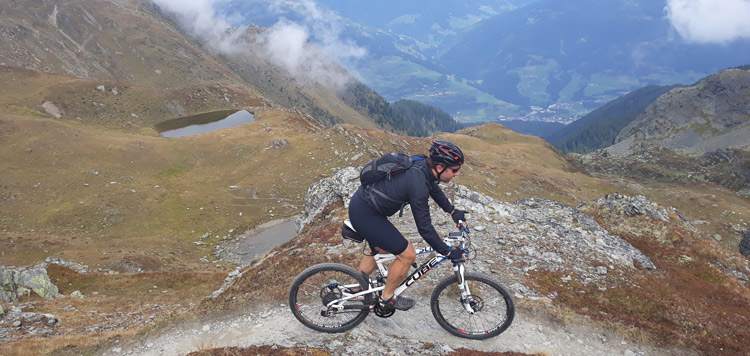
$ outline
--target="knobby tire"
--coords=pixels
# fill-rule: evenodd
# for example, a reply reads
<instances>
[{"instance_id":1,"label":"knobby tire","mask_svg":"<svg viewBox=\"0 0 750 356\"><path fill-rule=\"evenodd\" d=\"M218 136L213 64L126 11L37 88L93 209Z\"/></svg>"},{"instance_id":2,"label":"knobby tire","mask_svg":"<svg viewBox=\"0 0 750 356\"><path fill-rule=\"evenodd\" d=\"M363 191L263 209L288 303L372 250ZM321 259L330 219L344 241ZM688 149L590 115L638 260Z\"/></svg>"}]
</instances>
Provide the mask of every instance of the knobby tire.
<instances>
[{"instance_id":1,"label":"knobby tire","mask_svg":"<svg viewBox=\"0 0 750 356\"><path fill-rule=\"evenodd\" d=\"M469 284L476 311L473 315L465 310L459 298L461 298L456 276L454 275L443 280L435 288L431 297L431 307L433 315L439 325L452 334L464 338L480 340L490 338L498 335L505 331L512 323L515 312L513 300L507 290L501 283L494 279L480 274L466 273L465 277Z\"/></svg>"},{"instance_id":2,"label":"knobby tire","mask_svg":"<svg viewBox=\"0 0 750 356\"><path fill-rule=\"evenodd\" d=\"M363 291L369 288L368 283L360 273L353 268L342 264L334 263L324 263L309 267L298 275L291 285L289 296L289 305L294 316L304 325L317 331L331 333L339 333L352 329L363 321L369 313L369 308L355 309L349 309L338 312L334 312L329 315L321 315L321 309L325 309L325 301L335 300L341 291L341 287L331 287L332 285L359 284ZM356 308L365 305L369 305L368 301L372 300L372 294L367 294L360 300L352 300L345 303Z\"/></svg>"}]
</instances>

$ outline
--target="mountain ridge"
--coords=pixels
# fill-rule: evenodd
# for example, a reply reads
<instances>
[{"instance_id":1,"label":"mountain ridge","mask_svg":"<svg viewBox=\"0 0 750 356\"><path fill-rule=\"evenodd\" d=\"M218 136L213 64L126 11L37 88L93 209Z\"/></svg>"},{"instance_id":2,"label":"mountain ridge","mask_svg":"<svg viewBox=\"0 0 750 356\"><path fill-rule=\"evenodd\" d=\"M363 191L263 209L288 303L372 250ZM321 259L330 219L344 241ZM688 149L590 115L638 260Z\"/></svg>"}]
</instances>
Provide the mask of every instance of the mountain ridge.
<instances>
[{"instance_id":1,"label":"mountain ridge","mask_svg":"<svg viewBox=\"0 0 750 356\"><path fill-rule=\"evenodd\" d=\"M692 86L673 89L661 96L633 121L623 128L617 136L614 145L606 149L612 154L625 155L645 146L660 146L685 152L691 155L700 155L717 149L730 148L750 149L750 142L746 141L750 134L750 112L748 108L750 93L750 71L741 69L728 69L704 78Z\"/></svg>"}]
</instances>

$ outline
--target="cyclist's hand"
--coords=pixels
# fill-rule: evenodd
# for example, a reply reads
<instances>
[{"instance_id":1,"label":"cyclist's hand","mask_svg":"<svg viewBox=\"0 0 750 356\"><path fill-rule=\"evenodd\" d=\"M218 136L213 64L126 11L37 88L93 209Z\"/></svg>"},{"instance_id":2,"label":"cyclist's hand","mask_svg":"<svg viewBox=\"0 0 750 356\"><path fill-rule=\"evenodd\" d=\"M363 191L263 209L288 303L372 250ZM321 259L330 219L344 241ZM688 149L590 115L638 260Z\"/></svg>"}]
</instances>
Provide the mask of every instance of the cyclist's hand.
<instances>
[{"instance_id":1,"label":"cyclist's hand","mask_svg":"<svg viewBox=\"0 0 750 356\"><path fill-rule=\"evenodd\" d=\"M455 209L451 214L453 221L457 224L461 221L466 222L466 216L469 212L465 210L463 210Z\"/></svg>"},{"instance_id":2,"label":"cyclist's hand","mask_svg":"<svg viewBox=\"0 0 750 356\"><path fill-rule=\"evenodd\" d=\"M451 250L447 257L454 263L460 263L465 261L462 250L457 248L453 248L455 249Z\"/></svg>"}]
</instances>

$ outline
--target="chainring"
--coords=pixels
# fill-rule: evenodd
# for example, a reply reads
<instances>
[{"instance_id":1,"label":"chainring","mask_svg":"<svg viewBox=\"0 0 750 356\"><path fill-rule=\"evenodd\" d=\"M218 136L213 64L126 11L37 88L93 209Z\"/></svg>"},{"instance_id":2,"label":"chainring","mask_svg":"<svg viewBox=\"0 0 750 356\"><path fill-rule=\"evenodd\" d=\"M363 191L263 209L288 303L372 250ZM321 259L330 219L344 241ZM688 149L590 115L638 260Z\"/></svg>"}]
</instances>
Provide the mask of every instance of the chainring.
<instances>
[{"instance_id":1,"label":"chainring","mask_svg":"<svg viewBox=\"0 0 750 356\"><path fill-rule=\"evenodd\" d=\"M381 306L381 304L377 302L374 306L373 312L379 317L383 318L387 318L392 316L395 312L396 309L392 307Z\"/></svg>"}]
</instances>

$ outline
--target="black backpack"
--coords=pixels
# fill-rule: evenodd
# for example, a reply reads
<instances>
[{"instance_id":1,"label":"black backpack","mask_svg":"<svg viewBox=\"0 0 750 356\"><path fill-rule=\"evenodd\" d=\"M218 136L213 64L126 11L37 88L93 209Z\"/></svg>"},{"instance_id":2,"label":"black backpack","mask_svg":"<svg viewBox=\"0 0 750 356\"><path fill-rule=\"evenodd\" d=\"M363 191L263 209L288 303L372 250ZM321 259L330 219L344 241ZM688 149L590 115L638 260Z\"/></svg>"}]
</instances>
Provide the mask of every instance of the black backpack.
<instances>
[{"instance_id":1,"label":"black backpack","mask_svg":"<svg viewBox=\"0 0 750 356\"><path fill-rule=\"evenodd\" d=\"M402 153L388 153L375 160L370 161L361 169L359 178L362 186L367 187L375 183L384 179L390 179L391 177L412 167L415 161L425 159L424 155L409 156L409 155Z\"/></svg>"},{"instance_id":2,"label":"black backpack","mask_svg":"<svg viewBox=\"0 0 750 356\"><path fill-rule=\"evenodd\" d=\"M413 162L426 159L426 155L419 155L411 156L401 153L389 153L375 160L369 162L360 170L360 181L369 197L368 199L371 206L381 213L383 212L379 205L375 196L394 202L396 201L372 186L383 179L389 179L395 175L411 168L418 168L421 166L415 166ZM404 207L407 203L403 202L398 216L402 216Z\"/></svg>"}]
</instances>

